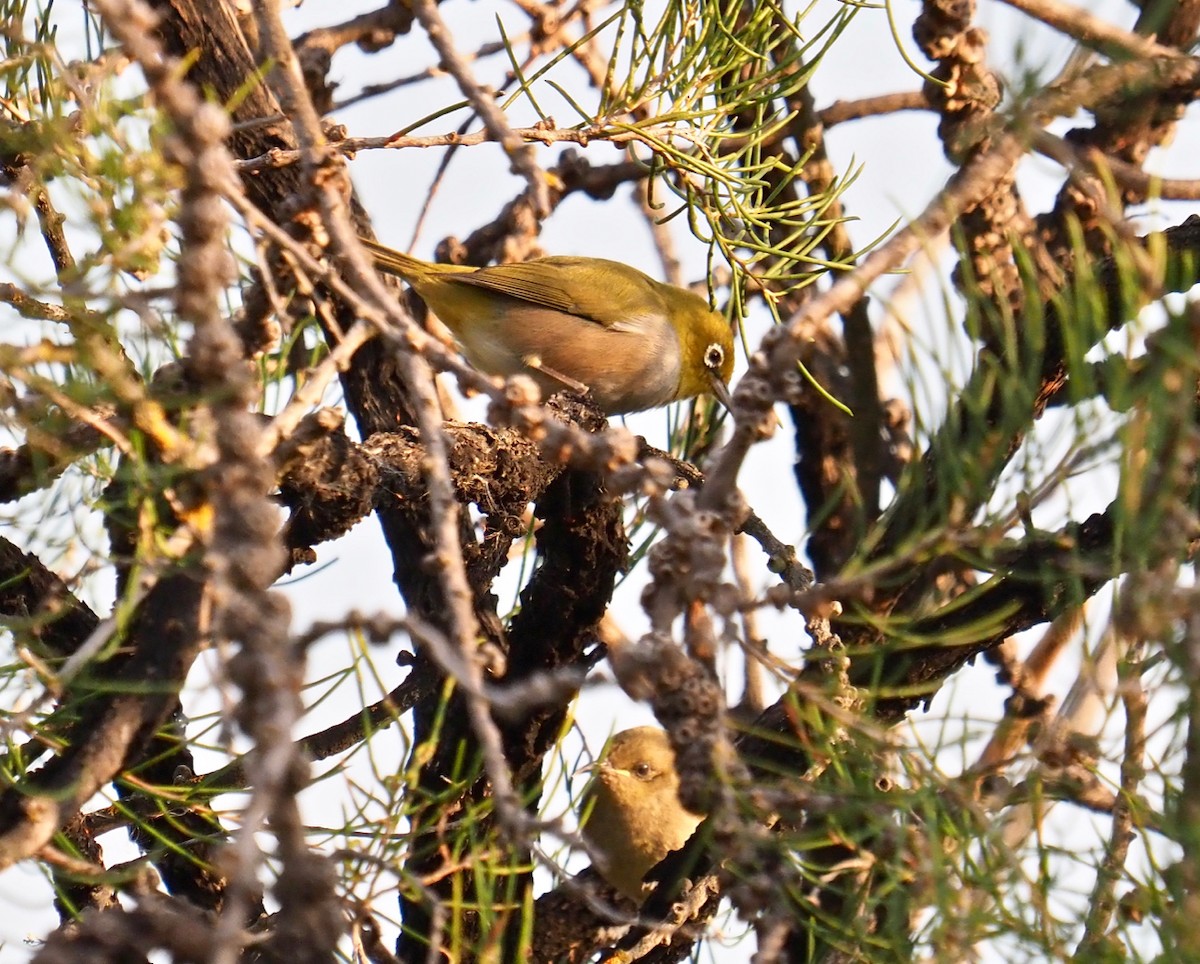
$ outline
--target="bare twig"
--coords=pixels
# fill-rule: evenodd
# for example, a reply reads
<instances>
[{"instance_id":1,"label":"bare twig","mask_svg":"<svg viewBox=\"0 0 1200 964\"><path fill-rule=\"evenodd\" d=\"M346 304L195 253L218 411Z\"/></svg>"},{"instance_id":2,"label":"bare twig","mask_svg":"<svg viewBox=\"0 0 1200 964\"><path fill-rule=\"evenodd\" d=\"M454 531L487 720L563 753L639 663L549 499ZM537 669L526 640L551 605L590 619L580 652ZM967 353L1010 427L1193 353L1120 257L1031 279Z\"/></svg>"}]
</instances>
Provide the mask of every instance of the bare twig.
<instances>
[{"instance_id":1,"label":"bare twig","mask_svg":"<svg viewBox=\"0 0 1200 964\"><path fill-rule=\"evenodd\" d=\"M540 219L546 217L551 211L544 174L537 165L533 151L513 133L506 118L493 99L485 93L474 77L469 67L454 48L445 24L432 0L414 0L412 8L442 59L443 64L458 83L461 90L494 138L500 143L509 156L515 171L526 179L535 202L535 212Z\"/></svg>"}]
</instances>

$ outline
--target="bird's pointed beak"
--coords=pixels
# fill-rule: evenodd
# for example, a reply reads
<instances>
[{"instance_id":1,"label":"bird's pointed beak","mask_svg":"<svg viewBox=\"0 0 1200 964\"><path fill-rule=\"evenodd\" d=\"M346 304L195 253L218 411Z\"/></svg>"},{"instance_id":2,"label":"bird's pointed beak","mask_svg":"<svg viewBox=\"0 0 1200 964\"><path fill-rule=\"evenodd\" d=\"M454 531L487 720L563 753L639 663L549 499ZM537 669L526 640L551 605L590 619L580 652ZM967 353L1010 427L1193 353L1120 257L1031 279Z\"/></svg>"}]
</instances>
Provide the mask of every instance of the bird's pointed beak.
<instances>
[{"instance_id":1,"label":"bird's pointed beak","mask_svg":"<svg viewBox=\"0 0 1200 964\"><path fill-rule=\"evenodd\" d=\"M712 385L712 393L721 404L733 415L733 400L729 388L715 372L709 374Z\"/></svg>"},{"instance_id":2,"label":"bird's pointed beak","mask_svg":"<svg viewBox=\"0 0 1200 964\"><path fill-rule=\"evenodd\" d=\"M605 759L598 759L575 770L575 774L593 775L608 770L612 769L610 764Z\"/></svg>"}]
</instances>

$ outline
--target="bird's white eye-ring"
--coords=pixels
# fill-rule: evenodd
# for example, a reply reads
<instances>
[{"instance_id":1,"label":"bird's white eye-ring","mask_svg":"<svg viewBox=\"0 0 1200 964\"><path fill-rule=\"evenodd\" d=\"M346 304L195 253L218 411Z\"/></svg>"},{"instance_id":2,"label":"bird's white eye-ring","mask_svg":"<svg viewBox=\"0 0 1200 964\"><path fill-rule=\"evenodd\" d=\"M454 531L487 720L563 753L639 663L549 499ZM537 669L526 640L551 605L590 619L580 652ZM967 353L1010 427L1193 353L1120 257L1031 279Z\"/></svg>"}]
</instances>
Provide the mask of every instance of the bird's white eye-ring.
<instances>
[{"instance_id":1,"label":"bird's white eye-ring","mask_svg":"<svg viewBox=\"0 0 1200 964\"><path fill-rule=\"evenodd\" d=\"M706 368L715 372L719 372L724 364L725 354L723 347L716 343L711 343L706 347L703 357L703 362Z\"/></svg>"}]
</instances>

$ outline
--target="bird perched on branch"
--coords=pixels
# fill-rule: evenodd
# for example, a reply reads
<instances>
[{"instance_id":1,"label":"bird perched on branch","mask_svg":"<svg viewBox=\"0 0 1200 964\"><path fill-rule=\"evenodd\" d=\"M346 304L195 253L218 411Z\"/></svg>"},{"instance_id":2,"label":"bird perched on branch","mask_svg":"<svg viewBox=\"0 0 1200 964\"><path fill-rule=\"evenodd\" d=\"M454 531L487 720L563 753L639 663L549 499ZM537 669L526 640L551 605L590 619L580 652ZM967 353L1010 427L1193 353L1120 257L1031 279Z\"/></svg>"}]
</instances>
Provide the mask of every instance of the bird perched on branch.
<instances>
[{"instance_id":1,"label":"bird perched on branch","mask_svg":"<svg viewBox=\"0 0 1200 964\"><path fill-rule=\"evenodd\" d=\"M599 872L616 890L640 903L645 895L643 876L670 852L681 848L704 818L685 809L678 797L679 778L675 769L675 757L665 731L651 725L624 730L613 737L604 756L586 769L595 775L581 798L582 833L595 855Z\"/></svg>"},{"instance_id":2,"label":"bird perched on branch","mask_svg":"<svg viewBox=\"0 0 1200 964\"><path fill-rule=\"evenodd\" d=\"M532 377L545 397L565 388L588 393L607 415L641 411L711 392L728 405L727 385L733 369L733 339L729 322L697 294L656 280L620 262L584 257L547 257L526 262L479 268L425 262L368 240L361 239L379 269L405 279L456 337L467 359L481 372L506 377L520 373Z\"/></svg>"}]
</instances>

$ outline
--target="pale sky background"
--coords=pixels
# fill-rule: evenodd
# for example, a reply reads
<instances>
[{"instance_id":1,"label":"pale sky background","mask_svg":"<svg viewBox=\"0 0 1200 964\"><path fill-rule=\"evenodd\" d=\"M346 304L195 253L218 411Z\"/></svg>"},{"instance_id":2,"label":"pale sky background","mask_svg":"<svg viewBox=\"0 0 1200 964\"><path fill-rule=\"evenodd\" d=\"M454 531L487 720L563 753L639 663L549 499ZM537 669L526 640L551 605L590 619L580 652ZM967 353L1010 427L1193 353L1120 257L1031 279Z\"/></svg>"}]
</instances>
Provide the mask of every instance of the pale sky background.
<instances>
[{"instance_id":1,"label":"pale sky background","mask_svg":"<svg viewBox=\"0 0 1200 964\"><path fill-rule=\"evenodd\" d=\"M941 155L933 115L906 113L842 126L828 132L832 163L844 171L854 162L863 166L844 196L853 239L863 246L901 218L918 213L944 183L950 169ZM401 604L391 580L391 567L376 524L368 519L337 544L318 547L319 563L284 586L293 606L293 628L302 630L316 620L341 618L348 610L401 612ZM863 9L826 58L812 83L817 104L916 88L921 82L897 51L884 9ZM492 146L459 150L414 252L426 256L446 233L464 234L490 220L520 187ZM641 217L633 210L626 187L620 203L595 204L573 196L546 225L541 241L547 252L616 257L658 275L659 263ZM351 163L352 175L382 240L405 247L441 151L366 151ZM802 515L791 472L790 431L786 425L773 442L755 449L740 478L751 503L782 539L802 541ZM48 884L34 867L20 866L0 876L0 964L26 960L30 951L22 942L55 926ZM451 98L452 82L445 80L374 100L336 115L353 136L379 136L401 128ZM417 71L436 60L419 27L383 53L367 58L352 49L337 55L332 72L347 97L363 84ZM448 0L441 8L460 50L470 50L495 37L497 14L512 36L528 21L515 7L500 0ZM930 725L941 728L996 713L1002 696L982 661L936 698ZM609 732L652 720L648 710L629 701L614 685L601 685L587 690L577 709L580 728L594 752ZM352 793L341 779L324 781L304 795L313 825L337 826ZM1196 176L1197 132L1193 114L1181 128L1175 146L1150 166L1165 175ZM369 2L310 3L289 14L294 36L308 27L339 22L377 5ZM1014 16L998 4L984 2L979 21L993 31L993 67L1012 69ZM1020 20L1024 57L1028 64L1062 64L1072 45L1051 33ZM1044 210L1058 185L1057 169L1049 162L1034 158L1022 168L1021 189L1031 211ZM932 333L929 342L945 341L941 294L935 285L918 301L905 303L909 322ZM613 609L626 632L636 635L644 624L637 602L645 574L639 569L619 589ZM359 697L350 683L303 719L304 733L344 717ZM803 640L803 622L796 613L765 614L763 631L771 641ZM345 662L345 641L332 640L312 650L309 677L316 679ZM200 667L186 697L192 716L217 709L220 697ZM386 771L402 761L405 747L395 727L373 740L375 764ZM384 690L404 677L393 661L398 640L371 653ZM680 218L674 223L689 278L701 277L705 252L685 237L686 226ZM1107 492L1093 483L1075 487L1071 512L1077 518L1107 501ZM629 427L657 445L666 442L665 416L653 413L628 419ZM925 66L911 39L911 21L919 5L897 0L897 31L910 56ZM60 41L66 47L82 28L77 8L59 7ZM1183 221L1188 207L1175 204L1145 218L1145 228ZM108 860L132 858L132 848L119 832L103 839ZM502 56L474 65L480 79L498 83L508 65ZM836 7L832 0L819 0L806 24L821 25ZM751 941L721 952L722 962L749 960ZM1128 7L1112 1L1088 5L1098 15L1125 10L1125 23L1133 20ZM598 164L618 157L611 146L596 144L586 154ZM1038 437L1051 449L1056 443L1052 415L1040 424ZM553 94L546 87L539 92L561 123L570 124L574 114L553 107ZM20 522L22 511L45 511L35 498L0 517ZM429 124L421 133L451 131L461 120L458 116ZM102 608L111 602L111 588L97 582L92 601ZM1059 808L1057 815L1080 824L1091 821L1076 809ZM1061 503L1040 508L1049 526L1064 509ZM395 915L394 894L376 901L382 914ZM572 761L582 746L574 735L567 743L566 758ZM960 372L965 353L938 362ZM901 396L908 388L896 376L887 391ZM514 123L528 122L528 108L514 110ZM887 279L875 294L887 294L899 280ZM517 566L505 572L511 599ZM47 265L22 265L26 272L46 274ZM932 739L918 716L914 732ZM946 760L948 771L961 766L962 760Z\"/></svg>"}]
</instances>

